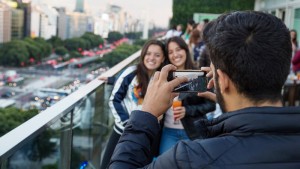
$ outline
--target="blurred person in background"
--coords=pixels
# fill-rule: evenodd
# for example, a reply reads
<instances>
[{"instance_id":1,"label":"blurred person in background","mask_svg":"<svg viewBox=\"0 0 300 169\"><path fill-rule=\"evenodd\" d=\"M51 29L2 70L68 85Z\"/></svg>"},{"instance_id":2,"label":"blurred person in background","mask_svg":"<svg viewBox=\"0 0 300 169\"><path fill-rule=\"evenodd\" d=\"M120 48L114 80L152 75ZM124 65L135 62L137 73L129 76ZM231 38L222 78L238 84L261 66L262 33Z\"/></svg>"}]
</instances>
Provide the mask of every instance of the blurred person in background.
<instances>
[{"instance_id":1,"label":"blurred person in background","mask_svg":"<svg viewBox=\"0 0 300 169\"><path fill-rule=\"evenodd\" d=\"M170 30L168 30L166 34L166 35L162 38L166 40L172 37L177 36L181 36L182 32L182 27L179 23L179 25L175 26L177 25L173 25Z\"/></svg>"},{"instance_id":2,"label":"blurred person in background","mask_svg":"<svg viewBox=\"0 0 300 169\"><path fill-rule=\"evenodd\" d=\"M201 33L198 29L194 29L191 34L189 48L190 52L192 56L194 66L197 68L199 68L199 63L200 57L203 52L204 48L204 43L201 39Z\"/></svg>"},{"instance_id":3,"label":"blurred person in background","mask_svg":"<svg viewBox=\"0 0 300 169\"><path fill-rule=\"evenodd\" d=\"M293 29L291 30L290 31L291 40L292 46L292 53L293 51L292 55L293 57L298 49L297 33L297 31Z\"/></svg>"},{"instance_id":4,"label":"blurred person in background","mask_svg":"<svg viewBox=\"0 0 300 169\"><path fill-rule=\"evenodd\" d=\"M189 19L191 20L188 20L186 27L185 32L182 36L182 37L188 45L189 43L190 36L195 24L195 21L193 19Z\"/></svg>"}]
</instances>

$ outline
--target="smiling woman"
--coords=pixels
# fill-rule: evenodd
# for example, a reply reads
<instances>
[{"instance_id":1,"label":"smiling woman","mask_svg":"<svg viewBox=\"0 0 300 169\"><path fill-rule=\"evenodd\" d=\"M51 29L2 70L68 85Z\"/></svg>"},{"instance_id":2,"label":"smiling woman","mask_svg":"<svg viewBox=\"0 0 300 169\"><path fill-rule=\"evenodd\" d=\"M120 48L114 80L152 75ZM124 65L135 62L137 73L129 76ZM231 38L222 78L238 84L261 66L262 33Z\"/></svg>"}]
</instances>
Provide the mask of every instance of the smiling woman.
<instances>
[{"instance_id":1,"label":"smiling woman","mask_svg":"<svg viewBox=\"0 0 300 169\"><path fill-rule=\"evenodd\" d=\"M140 60L138 64L127 68L118 78L115 84L109 101L109 105L113 114L115 121L114 129L111 135L102 160L101 165L101 169L106 169L110 160L111 156L120 137L129 118L130 114L133 110L140 110L150 80L155 71L160 70L166 60L167 60L165 52L163 42L156 40L150 40L144 45L140 56ZM154 144L155 147L152 151L153 155L157 155L158 149L159 136Z\"/></svg>"}]
</instances>

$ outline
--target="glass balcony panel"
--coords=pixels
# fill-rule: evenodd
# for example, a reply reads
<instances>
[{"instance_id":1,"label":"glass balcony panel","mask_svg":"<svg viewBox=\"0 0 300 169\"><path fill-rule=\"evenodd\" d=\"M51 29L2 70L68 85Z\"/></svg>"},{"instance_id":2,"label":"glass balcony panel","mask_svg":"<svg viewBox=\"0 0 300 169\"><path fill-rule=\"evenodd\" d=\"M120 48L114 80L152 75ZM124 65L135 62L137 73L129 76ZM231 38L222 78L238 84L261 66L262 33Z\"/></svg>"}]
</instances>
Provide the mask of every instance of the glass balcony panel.
<instances>
[{"instance_id":1,"label":"glass balcony panel","mask_svg":"<svg viewBox=\"0 0 300 169\"><path fill-rule=\"evenodd\" d=\"M109 99L113 86L100 83L97 79L84 86L84 90L79 89L59 102L45 110L44 114L37 115L17 128L0 138L1 145L7 145L5 149L0 147L0 165L1 169L51 169L82 168L99 168L104 150L110 135L114 121L108 105ZM105 73L104 76L113 76L117 77L126 67L136 63L140 53L140 51L134 54ZM15 135L31 128L35 128L27 131L16 139Z\"/></svg>"},{"instance_id":2,"label":"glass balcony panel","mask_svg":"<svg viewBox=\"0 0 300 169\"><path fill-rule=\"evenodd\" d=\"M74 109L73 128L73 134L71 164L71 168L79 168L89 166L92 168L99 168L100 161L102 153L104 149L110 133L112 124L112 117L110 114L108 106L108 101L110 94L111 90L111 86L106 86L102 85L96 89L96 91L84 98L79 105L79 106Z\"/></svg>"},{"instance_id":3,"label":"glass balcony panel","mask_svg":"<svg viewBox=\"0 0 300 169\"><path fill-rule=\"evenodd\" d=\"M63 136L65 132L71 125L71 118L67 118L71 116L71 112L59 119L52 125L48 128L38 135L34 137L21 147L7 159L6 164L2 165L2 169L4 168L11 169L33 169L31 168L40 169L49 168L54 169L58 169L61 164L60 159L62 155L61 149L60 145L64 142Z\"/></svg>"}]
</instances>

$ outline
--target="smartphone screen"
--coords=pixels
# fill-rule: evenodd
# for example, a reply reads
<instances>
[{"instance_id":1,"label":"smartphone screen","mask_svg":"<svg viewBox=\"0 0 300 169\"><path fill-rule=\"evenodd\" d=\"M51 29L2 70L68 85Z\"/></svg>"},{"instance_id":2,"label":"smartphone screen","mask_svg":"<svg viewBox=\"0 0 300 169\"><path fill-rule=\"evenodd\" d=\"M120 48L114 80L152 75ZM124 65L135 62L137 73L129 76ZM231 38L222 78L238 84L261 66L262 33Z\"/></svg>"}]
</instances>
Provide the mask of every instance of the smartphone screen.
<instances>
[{"instance_id":1,"label":"smartphone screen","mask_svg":"<svg viewBox=\"0 0 300 169\"><path fill-rule=\"evenodd\" d=\"M172 72L172 79L174 79L178 77L182 77L183 76L188 78L188 82L183 83L178 86L174 88L173 92L202 92L207 91L207 87L208 79L205 72L198 70L187 70L183 71L176 71Z\"/></svg>"}]
</instances>

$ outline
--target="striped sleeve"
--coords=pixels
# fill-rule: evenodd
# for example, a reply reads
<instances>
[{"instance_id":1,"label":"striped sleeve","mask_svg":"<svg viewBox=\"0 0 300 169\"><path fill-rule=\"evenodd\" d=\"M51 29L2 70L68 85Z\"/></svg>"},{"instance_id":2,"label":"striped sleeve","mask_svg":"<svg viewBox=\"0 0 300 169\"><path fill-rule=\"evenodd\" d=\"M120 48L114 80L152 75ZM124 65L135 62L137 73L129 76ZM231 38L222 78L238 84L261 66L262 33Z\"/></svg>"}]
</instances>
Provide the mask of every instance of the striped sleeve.
<instances>
[{"instance_id":1,"label":"striped sleeve","mask_svg":"<svg viewBox=\"0 0 300 169\"><path fill-rule=\"evenodd\" d=\"M125 99L127 92L129 86L132 80L135 76L135 74L136 66L133 66L129 67L120 75L115 84L111 95L109 101L109 105L112 113L115 119L115 123L118 124L122 124L126 123L129 117L126 107L124 107L123 100Z\"/></svg>"}]
</instances>

